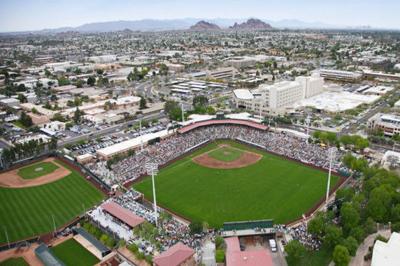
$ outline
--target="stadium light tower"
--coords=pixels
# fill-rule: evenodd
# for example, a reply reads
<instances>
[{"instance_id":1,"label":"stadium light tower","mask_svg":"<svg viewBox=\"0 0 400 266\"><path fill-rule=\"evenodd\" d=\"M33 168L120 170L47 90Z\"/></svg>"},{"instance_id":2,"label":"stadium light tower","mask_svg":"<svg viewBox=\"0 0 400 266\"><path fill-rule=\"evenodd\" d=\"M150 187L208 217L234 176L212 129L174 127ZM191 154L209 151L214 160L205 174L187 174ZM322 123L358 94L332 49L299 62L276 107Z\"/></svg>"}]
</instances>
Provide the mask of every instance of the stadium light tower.
<instances>
[{"instance_id":1,"label":"stadium light tower","mask_svg":"<svg viewBox=\"0 0 400 266\"><path fill-rule=\"evenodd\" d=\"M305 118L306 130L306 134L309 135L309 129L311 121L310 117L308 115L306 119ZM307 141L308 143L308 138Z\"/></svg>"},{"instance_id":2,"label":"stadium light tower","mask_svg":"<svg viewBox=\"0 0 400 266\"><path fill-rule=\"evenodd\" d=\"M151 175L152 179L153 200L153 203L154 215L156 227L158 226L158 219L157 206L156 199L155 180L155 175L157 175L158 171L158 165L153 160L149 160L146 164L145 167L148 174Z\"/></svg>"},{"instance_id":3,"label":"stadium light tower","mask_svg":"<svg viewBox=\"0 0 400 266\"><path fill-rule=\"evenodd\" d=\"M184 115L184 106L182 101L181 104L181 108L182 122L185 122Z\"/></svg>"},{"instance_id":4,"label":"stadium light tower","mask_svg":"<svg viewBox=\"0 0 400 266\"><path fill-rule=\"evenodd\" d=\"M327 183L326 198L325 203L327 203L328 202L330 187L331 174L332 168L332 163L336 153L336 147L332 147L328 149L329 157L329 166L328 179Z\"/></svg>"}]
</instances>

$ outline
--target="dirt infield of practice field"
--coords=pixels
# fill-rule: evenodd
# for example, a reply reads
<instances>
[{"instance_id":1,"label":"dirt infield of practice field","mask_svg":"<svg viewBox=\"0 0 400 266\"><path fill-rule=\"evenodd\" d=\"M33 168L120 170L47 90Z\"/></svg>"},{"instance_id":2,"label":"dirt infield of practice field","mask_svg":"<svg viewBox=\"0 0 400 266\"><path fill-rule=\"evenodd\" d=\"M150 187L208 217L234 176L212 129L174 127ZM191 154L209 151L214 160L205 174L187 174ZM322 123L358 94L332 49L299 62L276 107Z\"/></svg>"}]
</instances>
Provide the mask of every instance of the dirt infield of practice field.
<instances>
[{"instance_id":1,"label":"dirt infield of practice field","mask_svg":"<svg viewBox=\"0 0 400 266\"><path fill-rule=\"evenodd\" d=\"M59 168L48 174L32 179L24 179L18 175L18 169L16 169L0 174L0 186L10 188L20 188L37 186L42 185L53 182L62 178L70 174L72 172L60 164L52 157L42 160L42 162L51 162L59 167Z\"/></svg>"},{"instance_id":2,"label":"dirt infield of practice field","mask_svg":"<svg viewBox=\"0 0 400 266\"><path fill-rule=\"evenodd\" d=\"M262 155L250 151L240 150L242 153L239 158L232 161L224 161L213 158L208 154L215 150L215 149L195 157L192 160L192 161L202 166L210 168L219 169L232 169L245 167L257 163L262 157ZM237 149L227 144L222 144L217 149L219 149L224 147L228 147L232 149Z\"/></svg>"}]
</instances>

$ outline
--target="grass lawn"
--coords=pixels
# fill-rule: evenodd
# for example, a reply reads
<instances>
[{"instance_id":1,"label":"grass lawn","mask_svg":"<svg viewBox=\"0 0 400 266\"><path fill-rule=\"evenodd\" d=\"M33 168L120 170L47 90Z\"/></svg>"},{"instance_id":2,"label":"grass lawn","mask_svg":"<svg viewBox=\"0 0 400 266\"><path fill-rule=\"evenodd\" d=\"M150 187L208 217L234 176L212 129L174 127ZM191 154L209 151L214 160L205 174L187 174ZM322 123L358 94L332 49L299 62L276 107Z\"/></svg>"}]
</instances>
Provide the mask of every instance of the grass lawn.
<instances>
[{"instance_id":1,"label":"grass lawn","mask_svg":"<svg viewBox=\"0 0 400 266\"><path fill-rule=\"evenodd\" d=\"M19 258L11 258L6 260L2 262L0 262L0 266L29 266L29 264L21 257Z\"/></svg>"},{"instance_id":2,"label":"grass lawn","mask_svg":"<svg viewBox=\"0 0 400 266\"><path fill-rule=\"evenodd\" d=\"M33 187L13 189L9 188L0 188L0 224L3 229L0 233L0 243L6 243L6 237L4 231L6 228L10 242L48 232L53 231L53 221L52 216L57 227L63 225L77 216L83 213L83 208L87 209L98 203L103 199L104 195L82 177L79 173L70 168L71 172L67 177L45 185Z\"/></svg>"},{"instance_id":3,"label":"grass lawn","mask_svg":"<svg viewBox=\"0 0 400 266\"><path fill-rule=\"evenodd\" d=\"M274 219L275 223L285 223L300 217L325 195L327 173L306 166L253 148L233 141L219 141L211 144L161 170L156 179L157 203L183 216L192 220L206 221L212 227L221 227L224 222L264 219ZM250 150L260 154L264 157L253 165L237 169L212 169L201 166L191 161L193 157L216 148L218 143L226 143L244 150ZM134 188L143 193L147 199L152 200L152 192L151 179L147 178L139 183L135 184ZM332 176L331 186L335 185L340 179L336 176Z\"/></svg>"},{"instance_id":4,"label":"grass lawn","mask_svg":"<svg viewBox=\"0 0 400 266\"><path fill-rule=\"evenodd\" d=\"M94 265L100 261L91 253L81 245L74 239L70 239L56 246L51 248L52 251L57 258L58 258L68 266L90 266Z\"/></svg>"},{"instance_id":5,"label":"grass lawn","mask_svg":"<svg viewBox=\"0 0 400 266\"><path fill-rule=\"evenodd\" d=\"M22 177L24 179L33 179L53 172L60 167L51 162L39 162L34 164L18 169L18 175Z\"/></svg>"},{"instance_id":6,"label":"grass lawn","mask_svg":"<svg viewBox=\"0 0 400 266\"><path fill-rule=\"evenodd\" d=\"M222 147L215 150L209 152L208 155L213 158L218 160L228 162L233 161L239 158L243 153L241 150L230 147Z\"/></svg>"}]
</instances>

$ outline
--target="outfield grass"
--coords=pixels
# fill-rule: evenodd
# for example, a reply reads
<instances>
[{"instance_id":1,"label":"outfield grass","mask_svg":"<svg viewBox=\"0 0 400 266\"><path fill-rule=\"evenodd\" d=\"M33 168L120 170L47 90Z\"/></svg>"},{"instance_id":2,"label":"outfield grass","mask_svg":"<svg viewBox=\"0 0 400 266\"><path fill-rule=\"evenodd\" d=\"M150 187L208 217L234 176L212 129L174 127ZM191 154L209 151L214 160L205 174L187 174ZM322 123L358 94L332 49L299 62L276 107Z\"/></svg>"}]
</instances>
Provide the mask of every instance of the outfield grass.
<instances>
[{"instance_id":1,"label":"outfield grass","mask_svg":"<svg viewBox=\"0 0 400 266\"><path fill-rule=\"evenodd\" d=\"M96 264L100 261L96 257L81 245L74 239L70 239L56 246L51 248L52 251L57 258L58 258L68 266L91 266Z\"/></svg>"},{"instance_id":2,"label":"outfield grass","mask_svg":"<svg viewBox=\"0 0 400 266\"><path fill-rule=\"evenodd\" d=\"M224 222L263 219L273 219L277 223L285 223L298 218L316 204L325 194L327 178L327 173L253 148L245 145L230 141L221 141L217 143L227 143L234 147L259 153L264 157L253 165L237 169L210 169L191 162L192 157L216 148L218 144L215 142L176 162L161 170L156 179L157 203L183 216L192 220L206 221L211 227L221 227ZM151 180L147 178L139 183L135 184L134 188L143 193L147 199L152 200L152 193ZM331 186L335 185L340 179L336 176L332 176Z\"/></svg>"},{"instance_id":3,"label":"outfield grass","mask_svg":"<svg viewBox=\"0 0 400 266\"><path fill-rule=\"evenodd\" d=\"M23 259L25 258L20 257L18 258L11 258L4 261L0 262L0 266L29 266L29 264Z\"/></svg>"},{"instance_id":4,"label":"outfield grass","mask_svg":"<svg viewBox=\"0 0 400 266\"><path fill-rule=\"evenodd\" d=\"M221 147L219 148L218 148L209 152L208 155L213 158L221 161L228 162L233 161L239 158L243 153L243 151L235 148L229 147Z\"/></svg>"},{"instance_id":5,"label":"outfield grass","mask_svg":"<svg viewBox=\"0 0 400 266\"><path fill-rule=\"evenodd\" d=\"M39 162L34 164L33 164L19 169L17 173L20 176L24 179L32 179L49 174L53 172L60 167L51 162Z\"/></svg>"},{"instance_id":6,"label":"outfield grass","mask_svg":"<svg viewBox=\"0 0 400 266\"><path fill-rule=\"evenodd\" d=\"M40 234L53 231L53 216L56 227L63 225L76 217L86 209L98 203L103 199L104 195L81 176L77 171L70 169L71 173L66 177L51 183L45 185L33 187L13 189L9 188L0 188L0 224L1 228L0 235L0 243L6 243L5 229L7 231L10 242ZM63 162L56 161L61 164Z\"/></svg>"}]
</instances>

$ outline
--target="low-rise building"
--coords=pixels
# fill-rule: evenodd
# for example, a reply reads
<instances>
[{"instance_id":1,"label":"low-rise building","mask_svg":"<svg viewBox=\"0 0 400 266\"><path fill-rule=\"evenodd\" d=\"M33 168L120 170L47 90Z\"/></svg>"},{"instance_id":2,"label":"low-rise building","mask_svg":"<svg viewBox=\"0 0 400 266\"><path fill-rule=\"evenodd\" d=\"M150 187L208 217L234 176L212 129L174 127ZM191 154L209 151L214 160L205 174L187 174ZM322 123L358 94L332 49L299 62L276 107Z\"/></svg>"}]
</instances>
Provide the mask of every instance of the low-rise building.
<instances>
[{"instance_id":1,"label":"low-rise building","mask_svg":"<svg viewBox=\"0 0 400 266\"><path fill-rule=\"evenodd\" d=\"M321 69L319 72L321 77L324 77L325 79L332 80L341 81L354 82L359 81L362 79L363 75L362 73L356 72L344 71L340 70L328 69Z\"/></svg>"},{"instance_id":2,"label":"low-rise building","mask_svg":"<svg viewBox=\"0 0 400 266\"><path fill-rule=\"evenodd\" d=\"M374 130L382 130L385 135L388 136L392 136L395 134L399 134L400 132L400 116L399 116L392 114L388 114L378 113L369 119L367 124L369 129Z\"/></svg>"},{"instance_id":3,"label":"low-rise building","mask_svg":"<svg viewBox=\"0 0 400 266\"><path fill-rule=\"evenodd\" d=\"M195 266L196 264L195 257L194 259L195 252L193 249L185 245L180 242L179 242L173 246L166 251L156 256L155 256L153 261L155 266Z\"/></svg>"}]
</instances>

